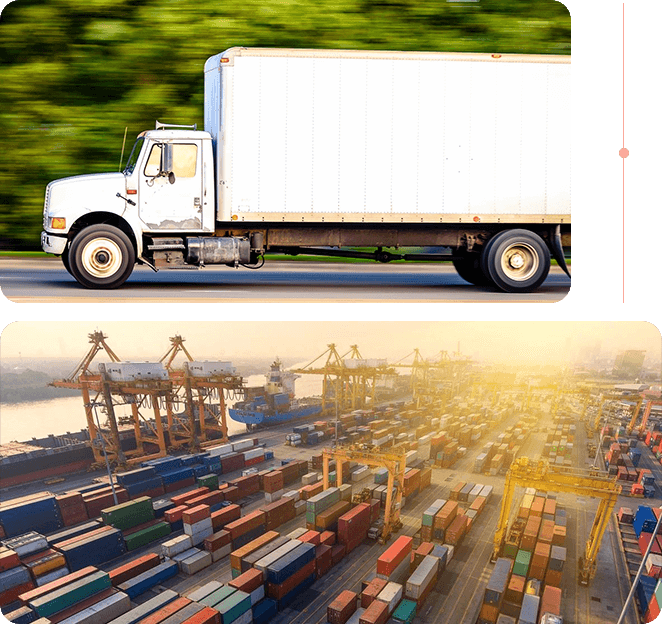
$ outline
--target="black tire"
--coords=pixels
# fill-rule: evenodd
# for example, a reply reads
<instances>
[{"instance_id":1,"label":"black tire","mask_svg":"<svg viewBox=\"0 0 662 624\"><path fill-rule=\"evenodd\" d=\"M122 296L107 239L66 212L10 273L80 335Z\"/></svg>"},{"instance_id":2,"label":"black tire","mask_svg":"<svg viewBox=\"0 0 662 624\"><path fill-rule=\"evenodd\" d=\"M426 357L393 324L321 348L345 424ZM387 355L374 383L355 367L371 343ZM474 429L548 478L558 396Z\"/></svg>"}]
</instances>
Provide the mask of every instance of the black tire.
<instances>
[{"instance_id":1,"label":"black tire","mask_svg":"<svg viewBox=\"0 0 662 624\"><path fill-rule=\"evenodd\" d=\"M491 281L482 271L480 259L480 255L476 253L464 254L453 258L452 263L459 276L466 281L476 286L484 286L491 285Z\"/></svg>"},{"instance_id":2,"label":"black tire","mask_svg":"<svg viewBox=\"0 0 662 624\"><path fill-rule=\"evenodd\" d=\"M87 288L94 289L111 289L116 288L123 284L132 272L135 262L135 250L127 235L116 227L105 225L92 225L82 230L76 236L70 245L68 258L72 274L79 283Z\"/></svg>"},{"instance_id":3,"label":"black tire","mask_svg":"<svg viewBox=\"0 0 662 624\"><path fill-rule=\"evenodd\" d=\"M533 232L521 229L502 231L490 239L485 246L481 256L481 266L484 273L489 277L496 287L506 292L515 293L523 293L535 291L545 280L550 270L550 253L543 239Z\"/></svg>"},{"instance_id":4,"label":"black tire","mask_svg":"<svg viewBox=\"0 0 662 624\"><path fill-rule=\"evenodd\" d=\"M70 265L69 258L69 246L67 243L67 245L61 256L62 262L65 268L69 274L73 276Z\"/></svg>"}]
</instances>

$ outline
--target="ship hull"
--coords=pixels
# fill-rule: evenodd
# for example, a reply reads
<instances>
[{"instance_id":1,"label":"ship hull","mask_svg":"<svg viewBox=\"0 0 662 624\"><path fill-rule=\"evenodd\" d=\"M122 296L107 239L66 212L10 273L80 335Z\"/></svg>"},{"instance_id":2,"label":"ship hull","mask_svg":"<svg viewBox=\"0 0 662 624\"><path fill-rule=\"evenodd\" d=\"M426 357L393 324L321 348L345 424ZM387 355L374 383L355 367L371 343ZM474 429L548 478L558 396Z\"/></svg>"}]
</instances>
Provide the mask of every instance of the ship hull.
<instances>
[{"instance_id":1,"label":"ship hull","mask_svg":"<svg viewBox=\"0 0 662 624\"><path fill-rule=\"evenodd\" d=\"M248 408L229 408L228 412L230 416L234 421L248 425L255 426L259 425L264 426L270 426L309 417L321 413L322 409L321 405L314 405L301 407L284 412L265 413Z\"/></svg>"}]
</instances>

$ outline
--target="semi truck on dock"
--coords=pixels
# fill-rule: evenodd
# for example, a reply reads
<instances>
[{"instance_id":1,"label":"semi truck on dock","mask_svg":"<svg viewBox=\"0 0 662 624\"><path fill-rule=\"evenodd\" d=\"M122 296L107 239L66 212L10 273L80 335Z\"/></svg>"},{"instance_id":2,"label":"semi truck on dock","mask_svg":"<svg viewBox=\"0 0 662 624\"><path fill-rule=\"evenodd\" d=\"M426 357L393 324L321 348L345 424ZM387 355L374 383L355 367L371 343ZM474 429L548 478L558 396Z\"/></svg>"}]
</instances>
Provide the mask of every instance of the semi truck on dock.
<instances>
[{"instance_id":1,"label":"semi truck on dock","mask_svg":"<svg viewBox=\"0 0 662 624\"><path fill-rule=\"evenodd\" d=\"M569 275L562 248L570 246L570 57L564 56L232 48L207 60L204 70L204 129L156 123L156 129L139 134L123 172L70 177L51 182L45 191L42 249L61 257L66 268L86 288L119 288L138 262L155 270L193 268L216 264L259 269L268 253L364 258L385 262L400 260L452 261L459 275L471 283L512 292L530 292L541 286L549 271L552 256Z\"/></svg>"}]
</instances>

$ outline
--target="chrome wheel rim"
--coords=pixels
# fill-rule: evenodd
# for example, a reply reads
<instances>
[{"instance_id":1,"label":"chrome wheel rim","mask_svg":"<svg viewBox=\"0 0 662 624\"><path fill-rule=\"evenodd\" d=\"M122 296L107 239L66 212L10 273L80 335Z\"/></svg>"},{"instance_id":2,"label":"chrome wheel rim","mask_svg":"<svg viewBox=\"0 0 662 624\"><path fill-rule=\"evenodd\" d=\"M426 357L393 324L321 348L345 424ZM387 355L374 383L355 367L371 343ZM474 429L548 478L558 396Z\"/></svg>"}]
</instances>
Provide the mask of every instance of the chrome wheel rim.
<instances>
[{"instance_id":1,"label":"chrome wheel rim","mask_svg":"<svg viewBox=\"0 0 662 624\"><path fill-rule=\"evenodd\" d=\"M114 241L108 238L96 238L84 246L81 256L82 264L86 271L92 276L98 278L107 278L117 273L121 266L122 260L122 252L118 244Z\"/></svg>"},{"instance_id":2,"label":"chrome wheel rim","mask_svg":"<svg viewBox=\"0 0 662 624\"><path fill-rule=\"evenodd\" d=\"M539 259L538 254L532 246L521 242L511 244L507 247L501 257L501 268L505 275L510 279L516 281L525 281L531 278L537 271L539 267Z\"/></svg>"}]
</instances>

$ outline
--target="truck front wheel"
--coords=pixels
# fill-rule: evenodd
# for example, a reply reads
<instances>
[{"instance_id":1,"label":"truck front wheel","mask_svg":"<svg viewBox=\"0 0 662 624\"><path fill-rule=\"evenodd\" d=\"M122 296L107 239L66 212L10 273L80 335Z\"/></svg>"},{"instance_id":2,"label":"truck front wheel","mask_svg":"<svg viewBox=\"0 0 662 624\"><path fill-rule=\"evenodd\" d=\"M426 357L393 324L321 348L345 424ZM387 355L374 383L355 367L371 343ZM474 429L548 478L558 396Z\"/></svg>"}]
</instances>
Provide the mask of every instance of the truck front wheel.
<instances>
[{"instance_id":1,"label":"truck front wheel","mask_svg":"<svg viewBox=\"0 0 662 624\"><path fill-rule=\"evenodd\" d=\"M531 231L520 229L502 231L490 239L484 248L481 258L481 266L484 272L498 288L506 292L517 293L531 292L538 288L545 280L550 270L550 253L545 243L540 236Z\"/></svg>"},{"instance_id":2,"label":"truck front wheel","mask_svg":"<svg viewBox=\"0 0 662 624\"><path fill-rule=\"evenodd\" d=\"M90 289L109 289L116 288L123 284L132 272L135 262L135 251L127 235L118 228L107 225L91 225L80 231L73 240L70 247L68 257L71 273L80 284Z\"/></svg>"}]
</instances>

